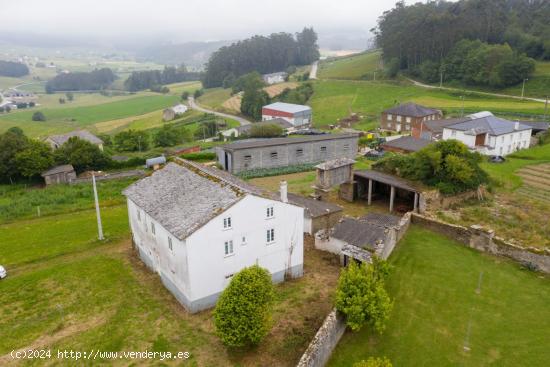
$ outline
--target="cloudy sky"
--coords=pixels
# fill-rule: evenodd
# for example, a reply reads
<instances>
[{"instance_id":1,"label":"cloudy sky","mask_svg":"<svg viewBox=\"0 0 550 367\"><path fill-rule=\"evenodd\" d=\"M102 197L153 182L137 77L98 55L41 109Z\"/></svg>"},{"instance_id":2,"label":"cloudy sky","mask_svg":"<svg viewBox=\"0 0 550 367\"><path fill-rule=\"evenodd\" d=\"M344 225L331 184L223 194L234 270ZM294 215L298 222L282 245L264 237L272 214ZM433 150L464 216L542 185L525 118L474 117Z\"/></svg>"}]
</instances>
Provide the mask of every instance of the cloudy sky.
<instances>
[{"instance_id":1,"label":"cloudy sky","mask_svg":"<svg viewBox=\"0 0 550 367\"><path fill-rule=\"evenodd\" d=\"M303 26L313 26L320 32L367 32L375 25L377 17L384 11L394 6L396 0L211 0L0 0L0 40L3 32L29 32L45 36L60 36L70 38L92 38L98 40L119 40L140 37L147 39L163 38L172 42L238 39L255 34L266 34L276 31L298 32Z\"/></svg>"}]
</instances>

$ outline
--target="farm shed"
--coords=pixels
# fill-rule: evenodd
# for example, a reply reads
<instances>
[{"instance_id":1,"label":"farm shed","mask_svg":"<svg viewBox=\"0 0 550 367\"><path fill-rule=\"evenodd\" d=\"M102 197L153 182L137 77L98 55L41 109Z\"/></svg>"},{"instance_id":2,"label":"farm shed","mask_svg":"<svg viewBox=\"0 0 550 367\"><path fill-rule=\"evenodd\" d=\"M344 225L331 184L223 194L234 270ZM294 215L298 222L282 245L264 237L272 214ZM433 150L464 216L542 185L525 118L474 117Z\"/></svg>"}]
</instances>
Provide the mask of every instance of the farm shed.
<instances>
[{"instance_id":1,"label":"farm shed","mask_svg":"<svg viewBox=\"0 0 550 367\"><path fill-rule=\"evenodd\" d=\"M54 167L42 173L41 176L44 178L46 185L65 183L69 183L76 179L76 174L74 169L72 165L68 164L66 165L62 165Z\"/></svg>"},{"instance_id":2,"label":"farm shed","mask_svg":"<svg viewBox=\"0 0 550 367\"><path fill-rule=\"evenodd\" d=\"M385 151L406 154L416 152L422 149L430 144L431 140L421 139L409 136L404 136L397 139L392 140L381 144L381 148Z\"/></svg>"},{"instance_id":3,"label":"farm shed","mask_svg":"<svg viewBox=\"0 0 550 367\"><path fill-rule=\"evenodd\" d=\"M343 211L342 207L328 202L317 200L294 194L288 192L288 202L297 206L304 208L304 232L313 235L319 230L333 227L340 219L342 217Z\"/></svg>"},{"instance_id":4,"label":"farm shed","mask_svg":"<svg viewBox=\"0 0 550 367\"><path fill-rule=\"evenodd\" d=\"M276 102L262 107L262 121L271 120L277 118L282 118L288 121L294 126L301 126L310 124L312 121L312 110L309 106L280 102Z\"/></svg>"}]
</instances>

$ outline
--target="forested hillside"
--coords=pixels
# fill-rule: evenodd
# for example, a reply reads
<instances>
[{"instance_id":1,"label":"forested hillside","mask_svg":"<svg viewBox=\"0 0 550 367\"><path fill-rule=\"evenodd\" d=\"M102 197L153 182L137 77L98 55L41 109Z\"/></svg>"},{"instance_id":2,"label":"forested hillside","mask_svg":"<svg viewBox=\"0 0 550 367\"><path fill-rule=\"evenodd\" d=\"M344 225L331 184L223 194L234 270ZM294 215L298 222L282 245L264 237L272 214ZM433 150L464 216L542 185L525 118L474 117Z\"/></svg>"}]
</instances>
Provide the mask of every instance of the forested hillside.
<instances>
[{"instance_id":1,"label":"forested hillside","mask_svg":"<svg viewBox=\"0 0 550 367\"><path fill-rule=\"evenodd\" d=\"M178 67L173 67L167 66L162 70L134 71L124 83L125 88L130 91L138 91L158 87L165 84L177 83L187 81L194 81L199 80L202 74L198 72L188 72L185 66L183 64Z\"/></svg>"},{"instance_id":2,"label":"forested hillside","mask_svg":"<svg viewBox=\"0 0 550 367\"><path fill-rule=\"evenodd\" d=\"M212 54L207 65L203 83L206 88L217 87L221 86L226 78L234 80L240 76L253 71L257 71L263 74L284 70L291 65L305 65L319 59L319 52L317 42L317 35L312 28L306 28L301 32L297 33L295 38L291 33L274 33L267 37L263 36L255 36L222 48Z\"/></svg>"},{"instance_id":3,"label":"forested hillside","mask_svg":"<svg viewBox=\"0 0 550 367\"><path fill-rule=\"evenodd\" d=\"M29 74L29 68L24 64L16 62L6 61L0 60L0 76L15 77L20 77Z\"/></svg>"},{"instance_id":4,"label":"forested hillside","mask_svg":"<svg viewBox=\"0 0 550 367\"><path fill-rule=\"evenodd\" d=\"M404 69L429 81L438 80L442 72L446 79L460 80L468 84L500 87L516 84L531 74L536 66L533 59L550 60L550 2L546 0L461 0L457 2L437 1L406 6L402 0L395 7L381 16L375 31L378 46L382 49L384 59L388 65L399 65L399 69Z\"/></svg>"}]
</instances>

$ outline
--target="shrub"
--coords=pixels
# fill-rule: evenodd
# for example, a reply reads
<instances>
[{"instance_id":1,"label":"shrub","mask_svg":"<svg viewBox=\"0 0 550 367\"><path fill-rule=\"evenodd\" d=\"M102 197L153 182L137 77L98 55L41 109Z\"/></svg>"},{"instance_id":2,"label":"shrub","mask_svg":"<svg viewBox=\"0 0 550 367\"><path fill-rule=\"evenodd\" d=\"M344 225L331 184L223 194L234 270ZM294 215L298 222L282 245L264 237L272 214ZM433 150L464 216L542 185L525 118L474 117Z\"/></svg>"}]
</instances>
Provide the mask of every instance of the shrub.
<instances>
[{"instance_id":1,"label":"shrub","mask_svg":"<svg viewBox=\"0 0 550 367\"><path fill-rule=\"evenodd\" d=\"M378 259L375 255L372 264L362 263L358 265L354 260L341 272L336 292L335 308L346 316L346 323L353 331L357 331L367 324L371 325L377 332L382 332L385 327L385 323L389 317L393 305L384 287L384 279L387 275L389 271L389 267L385 261Z\"/></svg>"},{"instance_id":2,"label":"shrub","mask_svg":"<svg viewBox=\"0 0 550 367\"><path fill-rule=\"evenodd\" d=\"M214 311L214 322L217 334L225 345L232 347L240 347L257 345L267 333L271 325L271 310L274 297L274 290L269 272L257 265L242 270L234 276L229 285L223 292Z\"/></svg>"},{"instance_id":3,"label":"shrub","mask_svg":"<svg viewBox=\"0 0 550 367\"><path fill-rule=\"evenodd\" d=\"M241 172L237 174L240 178L247 179L266 177L295 173L301 172L310 171L314 170L317 163L312 163L310 164L303 164L287 166L275 168L255 169Z\"/></svg>"},{"instance_id":4,"label":"shrub","mask_svg":"<svg viewBox=\"0 0 550 367\"><path fill-rule=\"evenodd\" d=\"M353 367L392 367L392 364L388 358L384 357L374 358L376 357L370 357L366 360L363 360L354 364Z\"/></svg>"},{"instance_id":5,"label":"shrub","mask_svg":"<svg viewBox=\"0 0 550 367\"><path fill-rule=\"evenodd\" d=\"M46 121L46 117L45 116L41 111L36 111L32 116L32 121Z\"/></svg>"},{"instance_id":6,"label":"shrub","mask_svg":"<svg viewBox=\"0 0 550 367\"><path fill-rule=\"evenodd\" d=\"M211 161L216 159L216 153L212 152L197 152L193 153L189 153L183 154L180 157L191 161Z\"/></svg>"},{"instance_id":7,"label":"shrub","mask_svg":"<svg viewBox=\"0 0 550 367\"><path fill-rule=\"evenodd\" d=\"M265 138L278 137L283 135L283 128L276 124L264 124L256 125L258 124L253 124L248 134L250 137L259 138Z\"/></svg>"}]
</instances>

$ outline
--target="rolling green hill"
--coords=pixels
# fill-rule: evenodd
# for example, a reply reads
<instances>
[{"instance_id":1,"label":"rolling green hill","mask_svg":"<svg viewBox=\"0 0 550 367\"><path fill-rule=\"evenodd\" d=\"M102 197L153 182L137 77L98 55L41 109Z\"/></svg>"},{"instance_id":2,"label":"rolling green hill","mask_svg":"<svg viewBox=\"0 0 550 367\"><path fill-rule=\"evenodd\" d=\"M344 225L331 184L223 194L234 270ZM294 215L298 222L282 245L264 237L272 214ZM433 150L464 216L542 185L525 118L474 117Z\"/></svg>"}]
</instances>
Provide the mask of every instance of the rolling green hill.
<instances>
[{"instance_id":1,"label":"rolling green hill","mask_svg":"<svg viewBox=\"0 0 550 367\"><path fill-rule=\"evenodd\" d=\"M375 51L367 52L344 57L328 59L320 63L319 78L324 79L336 79L359 80L361 79L372 80L374 76L374 71L380 71L381 56L381 52L377 50ZM382 73L378 73L376 77L381 77Z\"/></svg>"}]
</instances>

